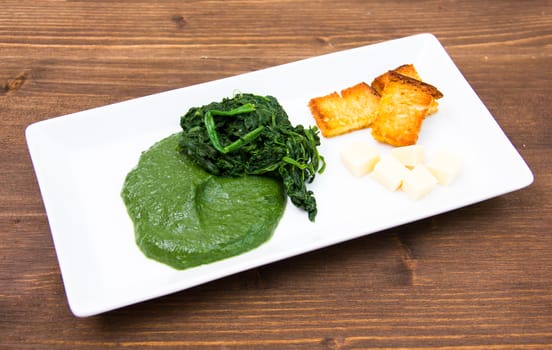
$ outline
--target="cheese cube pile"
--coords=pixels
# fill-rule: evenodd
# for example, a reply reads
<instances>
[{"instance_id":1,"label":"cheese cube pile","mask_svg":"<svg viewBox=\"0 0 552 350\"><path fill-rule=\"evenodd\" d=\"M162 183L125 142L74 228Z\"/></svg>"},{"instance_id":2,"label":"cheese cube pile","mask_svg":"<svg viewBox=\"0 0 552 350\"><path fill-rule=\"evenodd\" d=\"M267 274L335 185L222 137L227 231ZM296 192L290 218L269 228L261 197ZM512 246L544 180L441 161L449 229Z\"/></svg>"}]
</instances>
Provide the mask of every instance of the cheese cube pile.
<instances>
[{"instance_id":1,"label":"cheese cube pile","mask_svg":"<svg viewBox=\"0 0 552 350\"><path fill-rule=\"evenodd\" d=\"M462 164L461 158L454 153L442 151L437 152L426 164L424 146L416 145L393 148L389 155L381 157L376 149L366 144L354 143L341 152L341 160L354 176L360 177L370 173L372 178L390 191L402 190L412 199L419 199L431 192L438 184L446 186L453 182L461 170Z\"/></svg>"}]
</instances>

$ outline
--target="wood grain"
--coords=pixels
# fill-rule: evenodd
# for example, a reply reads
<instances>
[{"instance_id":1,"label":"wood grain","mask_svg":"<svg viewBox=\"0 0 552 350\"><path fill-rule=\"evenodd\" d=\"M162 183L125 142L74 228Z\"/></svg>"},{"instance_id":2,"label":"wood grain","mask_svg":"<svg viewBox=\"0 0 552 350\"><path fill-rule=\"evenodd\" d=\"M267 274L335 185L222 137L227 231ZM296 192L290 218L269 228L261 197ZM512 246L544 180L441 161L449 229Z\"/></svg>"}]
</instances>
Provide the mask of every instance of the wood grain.
<instances>
[{"instance_id":1,"label":"wood grain","mask_svg":"<svg viewBox=\"0 0 552 350\"><path fill-rule=\"evenodd\" d=\"M121 1L1 0L0 17L0 163L0 348L48 349L159 348L200 349L552 349L552 182L551 167L552 5L551 1L374 1L346 0L341 2L290 0ZM44 209L24 138L25 127L34 122L77 111L323 54L428 31L436 35L534 172L536 180L529 188L451 212L224 278L201 286L90 318L76 319L69 311Z\"/></svg>"}]
</instances>

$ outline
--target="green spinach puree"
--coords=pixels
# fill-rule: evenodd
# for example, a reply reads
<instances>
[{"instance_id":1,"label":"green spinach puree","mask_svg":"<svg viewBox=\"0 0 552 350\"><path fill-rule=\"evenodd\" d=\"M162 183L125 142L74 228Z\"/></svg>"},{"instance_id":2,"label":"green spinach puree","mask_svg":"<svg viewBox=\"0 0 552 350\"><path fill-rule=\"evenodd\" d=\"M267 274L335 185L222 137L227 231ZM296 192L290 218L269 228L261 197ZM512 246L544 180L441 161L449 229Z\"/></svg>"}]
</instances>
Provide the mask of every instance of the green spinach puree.
<instances>
[{"instance_id":1,"label":"green spinach puree","mask_svg":"<svg viewBox=\"0 0 552 350\"><path fill-rule=\"evenodd\" d=\"M134 224L136 243L146 256L179 269L183 269L219 260L240 254L258 246L270 238L284 212L286 198L281 180L270 177L249 175L238 177L223 177L212 175L190 161L187 156L177 150L181 134L177 133L159 141L141 155L138 165L127 175L122 191L122 196L130 217Z\"/></svg>"}]
</instances>

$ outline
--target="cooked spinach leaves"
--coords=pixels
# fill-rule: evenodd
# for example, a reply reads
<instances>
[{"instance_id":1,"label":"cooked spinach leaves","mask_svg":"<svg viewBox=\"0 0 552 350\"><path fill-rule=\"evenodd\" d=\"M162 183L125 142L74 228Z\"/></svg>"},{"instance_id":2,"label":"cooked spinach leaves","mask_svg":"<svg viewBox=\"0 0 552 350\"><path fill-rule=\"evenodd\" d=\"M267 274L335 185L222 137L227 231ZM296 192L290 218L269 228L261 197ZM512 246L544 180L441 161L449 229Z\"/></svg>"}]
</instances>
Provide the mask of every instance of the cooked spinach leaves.
<instances>
[{"instance_id":1,"label":"cooked spinach leaves","mask_svg":"<svg viewBox=\"0 0 552 350\"><path fill-rule=\"evenodd\" d=\"M213 102L204 106L191 108L181 119L180 123L183 130L179 146L181 151L189 157L193 162L214 175L236 177L246 175L262 175L273 176L281 179L287 194L294 205L307 211L310 220L314 221L317 211L316 201L313 192L307 189L306 185L314 180L316 173L321 173L325 166L324 158L319 154L317 148L321 144L317 127L306 128L301 125L293 126L283 108L274 97L240 93L231 98L226 98L219 102Z\"/></svg>"}]
</instances>

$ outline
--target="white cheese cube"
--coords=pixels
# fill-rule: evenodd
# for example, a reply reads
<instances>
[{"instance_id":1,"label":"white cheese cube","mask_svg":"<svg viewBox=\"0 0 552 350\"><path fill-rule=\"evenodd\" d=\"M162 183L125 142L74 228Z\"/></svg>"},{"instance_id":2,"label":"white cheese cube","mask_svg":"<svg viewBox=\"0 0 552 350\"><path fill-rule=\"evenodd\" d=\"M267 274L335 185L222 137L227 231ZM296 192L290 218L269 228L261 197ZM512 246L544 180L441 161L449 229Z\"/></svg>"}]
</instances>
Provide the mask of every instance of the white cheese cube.
<instances>
[{"instance_id":1,"label":"white cheese cube","mask_svg":"<svg viewBox=\"0 0 552 350\"><path fill-rule=\"evenodd\" d=\"M437 185L438 181L431 173L423 164L418 164L405 176L402 185L402 190L407 193L408 196L413 199L418 199L426 195Z\"/></svg>"},{"instance_id":2,"label":"white cheese cube","mask_svg":"<svg viewBox=\"0 0 552 350\"><path fill-rule=\"evenodd\" d=\"M398 159L403 165L411 169L412 168L419 164L424 163L425 156L424 151L424 147L420 145L412 145L408 146L398 147L391 150L391 155Z\"/></svg>"},{"instance_id":3,"label":"white cheese cube","mask_svg":"<svg viewBox=\"0 0 552 350\"><path fill-rule=\"evenodd\" d=\"M341 160L350 172L355 176L360 177L369 173L373 170L375 164L379 161L380 157L379 153L376 149L365 143L354 142L341 151Z\"/></svg>"},{"instance_id":4,"label":"white cheese cube","mask_svg":"<svg viewBox=\"0 0 552 350\"><path fill-rule=\"evenodd\" d=\"M462 165L462 160L460 156L456 154L446 151L440 151L434 155L426 165L428 169L438 181L442 185L447 185L453 182L459 173L461 169Z\"/></svg>"},{"instance_id":5,"label":"white cheese cube","mask_svg":"<svg viewBox=\"0 0 552 350\"><path fill-rule=\"evenodd\" d=\"M399 161L395 158L391 156L385 156L376 164L372 173L372 178L388 189L394 191L398 189L401 185L405 176L408 174L409 170Z\"/></svg>"}]
</instances>

